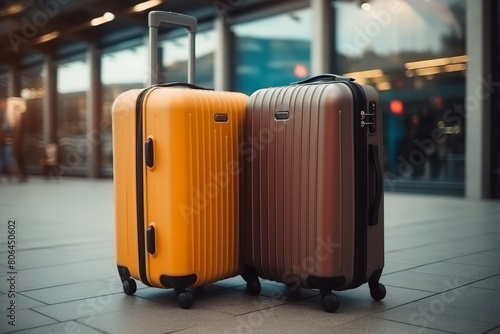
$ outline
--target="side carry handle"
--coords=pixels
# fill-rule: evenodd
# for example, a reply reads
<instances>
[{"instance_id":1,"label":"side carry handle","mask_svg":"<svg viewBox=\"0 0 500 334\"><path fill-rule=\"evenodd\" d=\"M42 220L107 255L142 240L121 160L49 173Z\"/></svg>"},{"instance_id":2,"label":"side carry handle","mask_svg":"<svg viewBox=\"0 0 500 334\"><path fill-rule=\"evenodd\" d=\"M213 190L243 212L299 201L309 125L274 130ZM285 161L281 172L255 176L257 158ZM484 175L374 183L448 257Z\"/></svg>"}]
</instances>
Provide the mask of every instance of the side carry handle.
<instances>
[{"instance_id":1,"label":"side carry handle","mask_svg":"<svg viewBox=\"0 0 500 334\"><path fill-rule=\"evenodd\" d=\"M195 81L195 35L197 31L197 19L194 17L172 12L156 11L151 11L148 16L150 57L150 80L149 84L150 86L157 83L158 79L157 67L158 61L158 54L157 50L158 40L158 29L161 24L164 24L169 26L185 28L188 33L188 82L194 85Z\"/></svg>"},{"instance_id":2,"label":"side carry handle","mask_svg":"<svg viewBox=\"0 0 500 334\"><path fill-rule=\"evenodd\" d=\"M375 169L375 197L372 206L370 207L369 218L369 225L373 226L378 224L379 209L383 193L383 179L382 170L380 162L379 155L378 145L369 144L369 155Z\"/></svg>"},{"instance_id":3,"label":"side carry handle","mask_svg":"<svg viewBox=\"0 0 500 334\"><path fill-rule=\"evenodd\" d=\"M334 74L322 74L300 81L291 83L291 85L307 84L311 83L322 82L343 81L354 81L355 79L350 77L342 76Z\"/></svg>"}]
</instances>

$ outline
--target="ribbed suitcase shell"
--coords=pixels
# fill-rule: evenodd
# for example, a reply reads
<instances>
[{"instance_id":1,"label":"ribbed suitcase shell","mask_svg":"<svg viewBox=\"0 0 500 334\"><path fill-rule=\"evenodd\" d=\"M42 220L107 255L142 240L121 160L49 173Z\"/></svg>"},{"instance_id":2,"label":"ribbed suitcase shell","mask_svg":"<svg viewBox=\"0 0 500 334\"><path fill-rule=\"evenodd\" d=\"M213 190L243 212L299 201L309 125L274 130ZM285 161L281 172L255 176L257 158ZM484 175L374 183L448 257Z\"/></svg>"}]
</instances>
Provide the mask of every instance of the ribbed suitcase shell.
<instances>
[{"instance_id":1,"label":"ribbed suitcase shell","mask_svg":"<svg viewBox=\"0 0 500 334\"><path fill-rule=\"evenodd\" d=\"M145 93L141 90L132 90L119 95L112 108L113 127L114 181L116 238L116 256L122 280L129 275L150 285L181 290L237 275L241 269L240 246L241 159L238 153L238 145L242 141L244 113L248 97L244 94L172 87L152 87ZM145 165L145 157L137 154L143 149L137 145L137 133L142 144L149 138L153 139L154 164L151 168ZM155 228L155 251L152 255L147 249L147 230L151 225ZM137 108L143 108L143 120L137 120ZM216 114L227 114L227 120L216 121ZM143 269L139 268L143 252ZM144 100L137 102L142 93Z\"/></svg>"},{"instance_id":2,"label":"ribbed suitcase shell","mask_svg":"<svg viewBox=\"0 0 500 334\"><path fill-rule=\"evenodd\" d=\"M346 83L334 82L270 88L259 90L250 96L246 115L244 157L245 169L244 184L245 190L244 207L244 265L255 269L260 277L297 286L339 290L351 288L355 271L356 235L354 222L356 218L356 198L355 159L356 139L354 119L354 94ZM379 275L383 266L383 202L381 201L377 225L367 226L366 269L362 282L367 282L376 271ZM376 132L367 136L367 145L377 145L379 149L379 159L382 155L382 128L379 93L370 86L363 86L367 102L375 102L377 107ZM374 200L374 192L367 183L366 194L360 195L367 206ZM374 172L368 168L366 178L372 182ZM277 119L280 113L287 113L290 118L283 120ZM326 284L321 283L323 278L332 278Z\"/></svg>"}]
</instances>

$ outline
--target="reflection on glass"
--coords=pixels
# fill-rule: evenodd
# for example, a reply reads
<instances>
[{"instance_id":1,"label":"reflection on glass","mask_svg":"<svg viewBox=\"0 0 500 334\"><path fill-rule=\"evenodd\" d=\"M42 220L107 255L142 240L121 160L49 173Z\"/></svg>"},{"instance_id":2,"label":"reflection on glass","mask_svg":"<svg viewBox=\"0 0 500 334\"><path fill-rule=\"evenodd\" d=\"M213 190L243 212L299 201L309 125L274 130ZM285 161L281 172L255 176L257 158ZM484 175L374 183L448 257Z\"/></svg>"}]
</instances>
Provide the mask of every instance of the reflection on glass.
<instances>
[{"instance_id":1,"label":"reflection on glass","mask_svg":"<svg viewBox=\"0 0 500 334\"><path fill-rule=\"evenodd\" d=\"M8 94L8 76L6 75L0 75L0 98L6 98Z\"/></svg>"},{"instance_id":2,"label":"reflection on glass","mask_svg":"<svg viewBox=\"0 0 500 334\"><path fill-rule=\"evenodd\" d=\"M408 1L392 0L371 1L370 11L361 9L358 3L334 1L332 5L335 17L336 56L332 65L335 71L354 77L360 83L367 83L378 88L382 96L384 116L384 134L387 189L404 188L418 181L437 181L458 188L458 193L463 192L464 174L464 117L465 73L467 59L465 52L465 0Z\"/></svg>"},{"instance_id":3,"label":"reflection on glass","mask_svg":"<svg viewBox=\"0 0 500 334\"><path fill-rule=\"evenodd\" d=\"M309 76L310 70L310 47L312 35L312 23L311 10L307 8L253 21L233 25L231 28L236 37L235 46L235 86L235 90L250 94L262 87L285 85Z\"/></svg>"},{"instance_id":4,"label":"reflection on glass","mask_svg":"<svg viewBox=\"0 0 500 334\"><path fill-rule=\"evenodd\" d=\"M99 124L99 132L95 137L102 141L100 162L101 172L104 175L112 176L112 165L113 161L112 150L112 141L111 110L114 101L121 93L131 89L143 88L149 79L148 62L148 58L145 45L141 45L133 48L106 53L102 56L101 77L103 85L102 107L101 120Z\"/></svg>"},{"instance_id":5,"label":"reflection on glass","mask_svg":"<svg viewBox=\"0 0 500 334\"><path fill-rule=\"evenodd\" d=\"M188 39L186 34L181 37L169 38L160 44L164 53L162 61L163 67L162 78L159 79L160 82L187 82ZM215 32L212 30L196 33L196 49L195 80L197 85L207 88L213 88L214 84L213 72L214 66L215 36Z\"/></svg>"},{"instance_id":6,"label":"reflection on glass","mask_svg":"<svg viewBox=\"0 0 500 334\"><path fill-rule=\"evenodd\" d=\"M15 130L12 131L13 143L13 154L17 156L16 141L19 140L23 151L18 154L25 158L18 159L18 170L23 169L27 172L41 173L41 168L39 165L39 161L43 154L43 97L45 93L43 88L42 71L42 66L37 66L21 72L21 96L26 102L26 111L22 116L21 128L19 132Z\"/></svg>"},{"instance_id":7,"label":"reflection on glass","mask_svg":"<svg viewBox=\"0 0 500 334\"><path fill-rule=\"evenodd\" d=\"M88 66L85 61L81 60L60 64L57 71L58 79L57 83L58 99L58 112L57 123L59 143L59 155L63 174L77 175L86 175L89 146L87 140L87 126L86 128L87 109L86 92L88 91L90 82Z\"/></svg>"}]
</instances>

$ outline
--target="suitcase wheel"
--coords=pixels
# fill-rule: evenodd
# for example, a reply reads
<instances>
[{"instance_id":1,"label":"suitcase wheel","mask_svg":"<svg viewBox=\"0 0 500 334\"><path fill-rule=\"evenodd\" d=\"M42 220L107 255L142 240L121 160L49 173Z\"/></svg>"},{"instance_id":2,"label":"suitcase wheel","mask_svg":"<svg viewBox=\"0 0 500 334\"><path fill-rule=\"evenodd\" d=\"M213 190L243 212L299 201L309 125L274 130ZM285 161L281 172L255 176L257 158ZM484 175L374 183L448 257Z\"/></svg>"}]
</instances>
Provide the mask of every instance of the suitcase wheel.
<instances>
[{"instance_id":1,"label":"suitcase wheel","mask_svg":"<svg viewBox=\"0 0 500 334\"><path fill-rule=\"evenodd\" d=\"M379 301L383 299L386 295L386 291L385 286L381 283L379 283L374 286L370 288L370 294L372 298L376 301Z\"/></svg>"},{"instance_id":2,"label":"suitcase wheel","mask_svg":"<svg viewBox=\"0 0 500 334\"><path fill-rule=\"evenodd\" d=\"M185 309L189 309L193 305L194 299L194 298L191 292L186 290L179 292L177 296L178 302L181 308Z\"/></svg>"},{"instance_id":3,"label":"suitcase wheel","mask_svg":"<svg viewBox=\"0 0 500 334\"><path fill-rule=\"evenodd\" d=\"M258 279L257 277L257 279L253 279L247 282L247 291L250 295L254 296L259 294L261 290L261 285Z\"/></svg>"},{"instance_id":4,"label":"suitcase wheel","mask_svg":"<svg viewBox=\"0 0 500 334\"><path fill-rule=\"evenodd\" d=\"M329 293L322 296L322 304L325 311L331 313L335 312L338 308L340 304L338 298L335 294L331 293Z\"/></svg>"},{"instance_id":5,"label":"suitcase wheel","mask_svg":"<svg viewBox=\"0 0 500 334\"><path fill-rule=\"evenodd\" d=\"M129 278L123 281L123 287L124 293L128 295L132 295L136 292L137 288L137 285L134 279L130 278Z\"/></svg>"}]
</instances>

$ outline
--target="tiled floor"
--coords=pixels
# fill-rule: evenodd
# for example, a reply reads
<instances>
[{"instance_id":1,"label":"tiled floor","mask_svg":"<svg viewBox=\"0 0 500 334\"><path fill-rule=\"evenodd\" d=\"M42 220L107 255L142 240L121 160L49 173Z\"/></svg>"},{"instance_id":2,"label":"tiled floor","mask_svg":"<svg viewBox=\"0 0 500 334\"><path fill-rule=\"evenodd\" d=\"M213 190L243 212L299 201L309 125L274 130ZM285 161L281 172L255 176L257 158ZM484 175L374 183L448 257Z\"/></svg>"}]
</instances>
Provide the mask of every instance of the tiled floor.
<instances>
[{"instance_id":1,"label":"tiled floor","mask_svg":"<svg viewBox=\"0 0 500 334\"><path fill-rule=\"evenodd\" d=\"M263 281L261 294L255 298L246 294L244 281L238 277L215 283L195 292L196 298L192 309L184 310L179 308L173 291L150 288L140 284L135 296L125 296L115 266L112 180L65 179L49 181L32 178L25 184L1 182L0 190L0 332L37 333L251 333L500 333L500 202L385 193L386 217L386 265L382 279L387 288L387 297L381 302L373 302L365 285L353 291L337 292L341 305L335 314L323 312L318 291L303 289L294 295L281 284ZM9 324L9 298L8 227L8 220L15 220L16 252L15 284L17 292L16 298L15 327Z\"/></svg>"}]
</instances>

